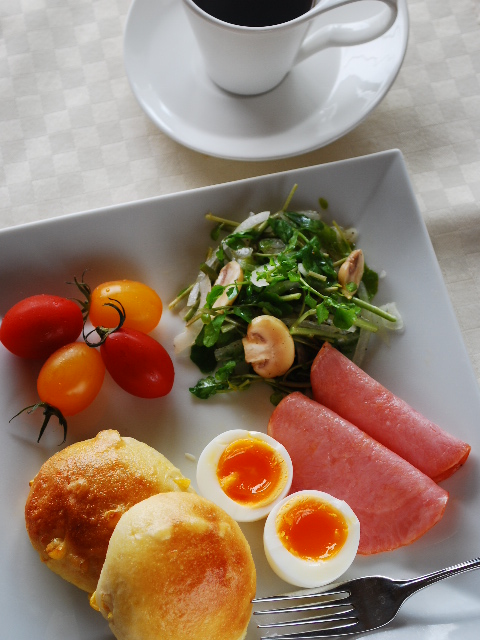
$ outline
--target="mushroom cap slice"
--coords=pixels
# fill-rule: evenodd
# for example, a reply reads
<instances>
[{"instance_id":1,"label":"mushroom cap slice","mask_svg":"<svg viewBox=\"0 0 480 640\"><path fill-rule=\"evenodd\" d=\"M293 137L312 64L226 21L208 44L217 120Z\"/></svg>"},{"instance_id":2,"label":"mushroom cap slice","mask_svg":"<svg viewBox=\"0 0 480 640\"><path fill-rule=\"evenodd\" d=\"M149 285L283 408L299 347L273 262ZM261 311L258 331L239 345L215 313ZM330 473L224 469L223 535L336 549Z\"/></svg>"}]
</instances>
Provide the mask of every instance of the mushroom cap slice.
<instances>
[{"instance_id":1,"label":"mushroom cap slice","mask_svg":"<svg viewBox=\"0 0 480 640\"><path fill-rule=\"evenodd\" d=\"M247 335L242 341L244 349L246 362L250 363L256 373L264 378L272 378L284 375L293 364L295 356L295 348L293 339L286 325L279 319L273 316L262 315L253 319L247 330Z\"/></svg>"},{"instance_id":2,"label":"mushroom cap slice","mask_svg":"<svg viewBox=\"0 0 480 640\"><path fill-rule=\"evenodd\" d=\"M351 298L353 294L358 288L363 276L365 263L362 250L356 249L350 253L346 260L341 266L338 272L338 281L342 287L342 292L347 298Z\"/></svg>"},{"instance_id":3,"label":"mushroom cap slice","mask_svg":"<svg viewBox=\"0 0 480 640\"><path fill-rule=\"evenodd\" d=\"M225 265L220 271L218 276L214 284L224 286L225 288L223 292L215 301L212 306L214 308L228 306L232 305L241 289L241 284L237 284L243 280L243 269L237 261L233 260Z\"/></svg>"}]
</instances>

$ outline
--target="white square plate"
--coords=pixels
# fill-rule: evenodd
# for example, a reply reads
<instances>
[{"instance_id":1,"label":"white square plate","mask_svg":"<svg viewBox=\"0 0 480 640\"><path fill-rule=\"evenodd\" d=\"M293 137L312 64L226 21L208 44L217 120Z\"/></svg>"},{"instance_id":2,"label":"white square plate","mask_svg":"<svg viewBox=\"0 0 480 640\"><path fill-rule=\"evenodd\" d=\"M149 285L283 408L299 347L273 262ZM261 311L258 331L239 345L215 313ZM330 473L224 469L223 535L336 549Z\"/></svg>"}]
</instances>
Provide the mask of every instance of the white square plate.
<instances>
[{"instance_id":1,"label":"white square plate","mask_svg":"<svg viewBox=\"0 0 480 640\"><path fill-rule=\"evenodd\" d=\"M299 185L291 206L317 208L319 196L330 202L328 216L345 225L355 225L360 231L359 245L364 249L370 267L387 274L381 281L377 303L395 300L407 325L403 334L393 336L390 345L373 342L364 366L372 375L444 428L473 445L468 463L443 485L451 493L444 519L416 543L388 554L356 558L348 576L379 573L401 578L428 572L479 555L480 501L478 464L480 400L479 391L425 226L421 218L400 152L390 151L371 156L200 189L8 229L0 232L0 317L20 298L42 292L74 296L73 287L65 283L89 268L86 278L92 286L108 279L128 278L145 281L157 290L166 304L194 277L208 245L210 226L203 218L208 209L224 217L244 218L249 212L280 208L294 183ZM2 519L0 530L0 637L19 640L105 640L112 636L104 619L89 607L87 595L50 572L38 560L25 531L23 510L31 479L47 458L57 451L63 435L56 425L49 427L39 445L36 441L42 414L21 415L9 424L9 417L36 400L35 378L40 365L21 361L0 348L0 411L3 423L0 432L0 500ZM190 478L195 478L195 463L184 454L198 456L206 443L217 433L230 428L266 429L271 409L268 388L258 387L242 394L199 401L187 389L201 376L187 358L175 359L176 377L173 391L166 399L140 400L118 391L109 379L90 409L70 419L67 443L95 436L100 429L115 428L160 450ZM436 638L474 640L480 626L480 573L472 573L435 585L410 599L391 626L377 634L381 637L408 640ZM274 576L263 557L261 522L242 526L252 546L258 573L258 595L293 590ZM183 326L178 316L166 310L155 335L172 354L172 338ZM260 637L251 622L248 640Z\"/></svg>"}]
</instances>

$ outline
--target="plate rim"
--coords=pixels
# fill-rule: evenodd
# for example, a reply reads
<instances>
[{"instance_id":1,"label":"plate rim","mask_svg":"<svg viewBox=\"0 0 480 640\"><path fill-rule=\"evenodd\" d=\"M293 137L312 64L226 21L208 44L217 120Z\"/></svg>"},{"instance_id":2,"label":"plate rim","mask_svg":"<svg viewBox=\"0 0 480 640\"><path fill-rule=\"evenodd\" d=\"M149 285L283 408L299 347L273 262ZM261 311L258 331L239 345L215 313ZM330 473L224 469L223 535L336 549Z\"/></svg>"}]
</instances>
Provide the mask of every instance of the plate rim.
<instances>
[{"instance_id":1,"label":"plate rim","mask_svg":"<svg viewBox=\"0 0 480 640\"><path fill-rule=\"evenodd\" d=\"M218 185L212 185L200 187L189 191L183 191L171 194L166 194L119 205L111 205L98 209L94 209L89 212L92 216L105 212L113 214L121 208L122 214L122 220L128 213L128 208L134 204L138 204L147 208L140 213L145 213L150 220L153 215L153 209L157 212L158 206L148 206L150 202L152 205L171 202L178 197L183 198L187 197L189 203L193 202L200 191L205 192L207 199L209 195L219 191L221 192L220 198L225 201L225 194L231 194L232 186L243 192L246 186L251 185L255 187L255 191L258 191L258 186L266 181L277 189L280 184L283 192L284 185L289 182L289 176L295 175L302 176L310 174L315 177L319 174L325 173L328 177L330 169L334 171L337 167L350 165L349 171L352 172L356 164L361 164L366 161L375 163L375 167L376 181L382 181L389 176L391 171L402 178L402 189L403 187L403 177L407 177L407 189L410 190L407 195L413 192L412 186L408 179L408 175L402 153L398 150L387 150L366 156L337 161L333 162L268 174L264 176L256 176L251 178L247 178ZM81 213L75 213L42 221L32 222L16 227L5 229L5 234L0 236L0 244L7 245L10 238L11 231L19 235L16 239L17 243L26 229L30 239L34 237L35 233L38 229L38 225L44 225L42 232L44 236L49 229L47 228L50 223L56 225L60 222L60 227L68 226L70 230L75 229L80 227L86 231L90 229L90 219ZM414 572L417 568L414 566L414 558L418 560L423 548L420 541L420 547L415 547L415 551L412 556L407 547L404 555L401 549L398 555L394 552L390 555L386 555L384 561L389 567L391 572L395 575ZM60 579L56 576L50 575L50 572L38 564L38 572L35 568L36 579L39 575L43 576L43 572L48 571L44 581L51 586L46 588L48 593L52 584L54 584L53 593L58 593L64 586L65 596L65 600L62 600L62 606L64 610L67 609L66 613L71 611L69 608L70 604L69 599L74 598L75 605L78 609L78 602L83 601L82 594L78 595L78 592L71 586L60 583L57 589L57 585L56 581ZM455 479L453 485L453 493L456 499L455 509L462 509L475 506L467 503L472 501L472 495L465 497L466 489L461 483L462 478L458 475L458 480ZM12 545L16 550L20 545L17 539L15 540L9 528L8 535L8 541L10 544L4 546L10 551L7 559L4 555L0 557L2 564L8 562L9 567L14 567L13 560ZM14 533L19 532L22 526L22 522L17 521L21 514L21 499L18 497L20 490L15 495L15 502L16 508L11 517L15 520ZM425 627L424 623L420 630L418 626L407 627L407 631L409 640L423 640L423 634ZM412 205L416 204L414 214L416 219L423 229L422 236L426 233L426 227L415 200ZM476 385L473 374L473 370L469 361L469 369L471 376L471 384L477 389L476 406L480 406L478 400L480 396L480 391ZM27 557L22 560L22 564L33 562L38 559L33 557L29 549ZM358 568L354 570L364 572L369 565L359 560ZM438 261L435 264L435 279L441 277L441 273L438 272ZM68 634L69 640L75 640L81 636L82 627L80 633L76 636L72 631L72 637ZM105 625L101 621L97 623L99 629L98 636L99 637ZM436 623L435 618L433 620L427 616L427 625L430 629L430 620L432 625ZM16 487L15 478L10 476L9 479L12 487ZM389 627L392 637L396 637L395 627ZM462 587L458 587L458 592L453 586L453 596L461 592ZM10 439L11 434L6 427L4 437ZM404 640L405 636L401 628L398 631L400 637ZM43 456L47 453L43 450L37 453L37 457ZM478 575L473 583L473 576L469 584L478 584ZM0 259L3 274L6 263ZM441 544L442 550L445 546L445 538L441 538ZM319 184L318 188L321 192L321 185L322 179L314 181ZM58 443L56 440L50 449L54 451ZM35 447L35 438L31 437L32 442L27 443ZM39 629L38 636L43 638L43 629ZM28 542L24 544L23 537L21 550L27 547ZM38 602L36 601L28 605L32 607L38 606ZM249 190L245 199L250 198L252 190ZM372 184L369 187L370 190L374 188L375 180L372 180ZM456 494L460 486L462 489L461 495ZM370 170L368 162L365 165L366 171ZM25 615L32 616L32 612L30 609ZM204 225L202 212L198 213ZM4 535L7 537L6 532L1 532L2 540ZM449 306L453 313L453 307L450 301ZM85 609L88 610L88 605L85 599ZM22 470L21 479L26 472ZM82 616L81 620L84 621L82 608ZM470 493L474 487L470 486ZM424 619L420 618L420 622L424 622ZM24 249L25 256L28 250ZM477 468L478 466L477 459L475 461ZM368 196L364 199L368 202ZM132 435L130 432L124 435ZM3 455L6 455L5 447ZM415 604L414 608L409 610L415 611ZM445 283L442 278L444 289ZM462 368L465 363L461 362ZM478 502L478 491L476 498ZM451 554L447 553L449 559ZM2 496L5 488L2 489ZM447 621L450 619L447 614ZM134 214L130 218L135 218ZM26 443L22 441L22 446ZM12 627L12 637L14 630ZM97 633L95 633L95 638L97 638ZM102 634L101 639L105 638ZM27 592L30 587L27 586ZM305 181L309 182L310 178ZM397 173L401 170L401 174ZM309 195L306 199L310 199ZM424 562L428 562L428 558ZM468 638L473 637L468 635ZM74 439L81 439L77 437Z\"/></svg>"}]
</instances>

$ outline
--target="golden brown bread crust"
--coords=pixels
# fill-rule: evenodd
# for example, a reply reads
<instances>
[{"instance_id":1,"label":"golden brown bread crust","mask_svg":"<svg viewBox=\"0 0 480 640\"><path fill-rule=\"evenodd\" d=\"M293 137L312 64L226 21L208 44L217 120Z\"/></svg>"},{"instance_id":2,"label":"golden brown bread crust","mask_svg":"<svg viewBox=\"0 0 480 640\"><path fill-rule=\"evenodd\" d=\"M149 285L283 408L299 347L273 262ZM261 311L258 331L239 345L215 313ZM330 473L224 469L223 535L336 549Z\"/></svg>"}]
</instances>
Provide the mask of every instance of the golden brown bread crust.
<instances>
[{"instance_id":1,"label":"golden brown bread crust","mask_svg":"<svg viewBox=\"0 0 480 640\"><path fill-rule=\"evenodd\" d=\"M48 567L63 578L90 593L95 590L106 553L110 537L121 515L138 502L159 492L189 490L190 481L163 456L147 445L132 438L122 437L116 430L107 430L99 433L95 438L76 443L57 453L44 463L32 483L25 509L26 528L32 544Z\"/></svg>"},{"instance_id":2,"label":"golden brown bread crust","mask_svg":"<svg viewBox=\"0 0 480 640\"><path fill-rule=\"evenodd\" d=\"M112 536L97 588L92 600L99 608L118 640L240 640L244 638L251 613L251 599L255 596L256 572L249 545L237 523L221 509L211 502L193 493L171 493L154 496L136 505L121 518Z\"/></svg>"}]
</instances>

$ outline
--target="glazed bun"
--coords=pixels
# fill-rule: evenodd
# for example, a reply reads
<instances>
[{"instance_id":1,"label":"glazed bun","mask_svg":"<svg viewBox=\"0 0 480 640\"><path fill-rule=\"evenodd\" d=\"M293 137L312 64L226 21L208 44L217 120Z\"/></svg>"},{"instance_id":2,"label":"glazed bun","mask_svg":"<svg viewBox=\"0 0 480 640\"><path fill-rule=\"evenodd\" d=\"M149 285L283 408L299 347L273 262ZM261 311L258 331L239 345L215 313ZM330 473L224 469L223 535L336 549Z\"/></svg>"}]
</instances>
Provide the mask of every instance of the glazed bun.
<instances>
[{"instance_id":1,"label":"glazed bun","mask_svg":"<svg viewBox=\"0 0 480 640\"><path fill-rule=\"evenodd\" d=\"M105 558L110 537L121 516L133 505L159 492L181 492L189 490L190 481L161 454L147 445L129 437L121 437L116 430L107 430L99 433L95 438L76 443L55 454L45 462L32 482L25 509L26 528L32 544L47 567L69 582L90 593L95 590Z\"/></svg>"},{"instance_id":2,"label":"glazed bun","mask_svg":"<svg viewBox=\"0 0 480 640\"><path fill-rule=\"evenodd\" d=\"M256 586L256 572L249 545L238 524L219 507L194 493L172 493L153 496L136 505L122 516L111 538L105 562L96 591L91 601L109 622L112 631L118 640L241 640L245 637Z\"/></svg>"}]
</instances>

